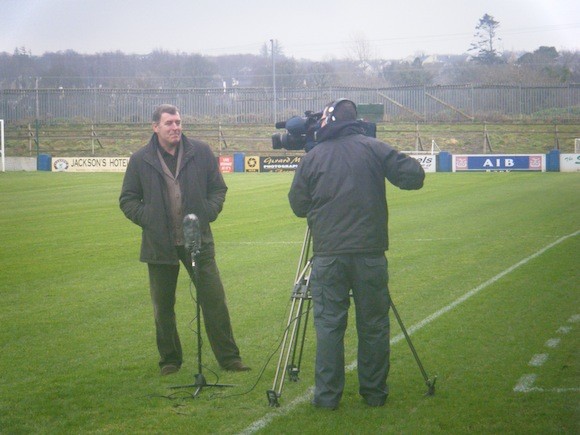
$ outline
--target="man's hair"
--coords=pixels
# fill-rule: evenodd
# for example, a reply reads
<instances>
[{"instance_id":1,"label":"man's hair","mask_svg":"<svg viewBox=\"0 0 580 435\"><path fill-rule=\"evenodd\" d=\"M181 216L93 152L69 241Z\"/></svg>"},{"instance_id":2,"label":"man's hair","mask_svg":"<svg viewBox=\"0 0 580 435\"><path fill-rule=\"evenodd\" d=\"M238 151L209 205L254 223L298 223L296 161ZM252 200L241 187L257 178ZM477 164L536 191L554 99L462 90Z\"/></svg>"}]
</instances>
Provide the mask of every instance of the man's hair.
<instances>
[{"instance_id":1,"label":"man's hair","mask_svg":"<svg viewBox=\"0 0 580 435\"><path fill-rule=\"evenodd\" d=\"M332 114L336 121L353 121L357 119L357 111L356 106L353 101L348 100L344 100L339 102L335 107L334 105L334 110Z\"/></svg>"},{"instance_id":2,"label":"man's hair","mask_svg":"<svg viewBox=\"0 0 580 435\"><path fill-rule=\"evenodd\" d=\"M167 104L162 104L157 107L156 108L153 113L152 118L153 123L158 124L160 121L161 117L163 113L168 113L172 115L176 115L179 111L177 107L173 105Z\"/></svg>"}]
</instances>

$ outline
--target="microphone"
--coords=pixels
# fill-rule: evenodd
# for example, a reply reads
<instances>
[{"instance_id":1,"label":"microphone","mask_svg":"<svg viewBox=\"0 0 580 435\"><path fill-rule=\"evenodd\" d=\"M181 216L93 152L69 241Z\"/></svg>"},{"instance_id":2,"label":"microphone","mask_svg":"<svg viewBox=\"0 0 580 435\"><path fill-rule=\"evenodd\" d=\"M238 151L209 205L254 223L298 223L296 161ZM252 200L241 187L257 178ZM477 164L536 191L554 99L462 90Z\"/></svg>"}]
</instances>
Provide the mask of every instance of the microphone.
<instances>
[{"instance_id":1,"label":"microphone","mask_svg":"<svg viewBox=\"0 0 580 435\"><path fill-rule=\"evenodd\" d=\"M191 253L192 257L200 253L201 245L201 235L199 223L199 220L195 214L189 214L184 217L183 222L183 228L184 244L187 251Z\"/></svg>"}]
</instances>

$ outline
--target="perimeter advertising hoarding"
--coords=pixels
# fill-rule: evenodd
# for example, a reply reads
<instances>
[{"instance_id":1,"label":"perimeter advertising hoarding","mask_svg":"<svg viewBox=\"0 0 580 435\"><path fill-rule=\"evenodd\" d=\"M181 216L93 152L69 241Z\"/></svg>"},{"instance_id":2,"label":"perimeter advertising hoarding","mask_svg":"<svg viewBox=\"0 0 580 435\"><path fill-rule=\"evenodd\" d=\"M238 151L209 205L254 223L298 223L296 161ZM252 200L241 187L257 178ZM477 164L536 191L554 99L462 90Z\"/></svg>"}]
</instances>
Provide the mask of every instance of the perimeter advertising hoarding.
<instances>
[{"instance_id":1,"label":"perimeter advertising hoarding","mask_svg":"<svg viewBox=\"0 0 580 435\"><path fill-rule=\"evenodd\" d=\"M295 171L299 163L302 156L247 156L245 159L245 172L278 172Z\"/></svg>"},{"instance_id":2,"label":"perimeter advertising hoarding","mask_svg":"<svg viewBox=\"0 0 580 435\"><path fill-rule=\"evenodd\" d=\"M232 156L219 156L219 163L220 171L223 173L230 173L234 172L234 157Z\"/></svg>"},{"instance_id":3,"label":"perimeter advertising hoarding","mask_svg":"<svg viewBox=\"0 0 580 435\"><path fill-rule=\"evenodd\" d=\"M414 158L420 162L425 172L432 173L436 172L436 155L432 154L428 154L416 155L410 154L410 157Z\"/></svg>"},{"instance_id":4,"label":"perimeter advertising hoarding","mask_svg":"<svg viewBox=\"0 0 580 435\"><path fill-rule=\"evenodd\" d=\"M129 161L129 157L52 157L52 171L63 172L125 172Z\"/></svg>"},{"instance_id":5,"label":"perimeter advertising hoarding","mask_svg":"<svg viewBox=\"0 0 580 435\"><path fill-rule=\"evenodd\" d=\"M560 154L560 172L580 172L580 154Z\"/></svg>"},{"instance_id":6,"label":"perimeter advertising hoarding","mask_svg":"<svg viewBox=\"0 0 580 435\"><path fill-rule=\"evenodd\" d=\"M58 172L125 172L129 161L129 157L53 157L51 170ZM220 169L222 173L230 173L234 171L232 156L220 156L219 161Z\"/></svg>"},{"instance_id":7,"label":"perimeter advertising hoarding","mask_svg":"<svg viewBox=\"0 0 580 435\"><path fill-rule=\"evenodd\" d=\"M466 171L488 171L486 172L497 171L505 172L514 171L546 171L546 158L545 154L518 155L505 155L501 154L495 155L485 155L453 155L453 172Z\"/></svg>"},{"instance_id":8,"label":"perimeter advertising hoarding","mask_svg":"<svg viewBox=\"0 0 580 435\"><path fill-rule=\"evenodd\" d=\"M295 171L301 159L301 156L247 156L245 159L245 172L278 172ZM426 172L436 172L436 160L435 155L409 155L418 160L421 164Z\"/></svg>"}]
</instances>

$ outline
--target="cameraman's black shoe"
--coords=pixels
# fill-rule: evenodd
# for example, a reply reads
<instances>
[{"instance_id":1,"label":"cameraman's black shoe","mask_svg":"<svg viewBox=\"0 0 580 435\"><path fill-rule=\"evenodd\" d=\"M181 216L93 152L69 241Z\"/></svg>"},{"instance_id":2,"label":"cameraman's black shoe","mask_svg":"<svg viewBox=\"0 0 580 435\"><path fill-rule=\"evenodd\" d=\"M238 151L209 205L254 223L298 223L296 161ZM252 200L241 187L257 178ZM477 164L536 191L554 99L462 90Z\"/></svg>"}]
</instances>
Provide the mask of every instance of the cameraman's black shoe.
<instances>
[{"instance_id":1,"label":"cameraman's black shoe","mask_svg":"<svg viewBox=\"0 0 580 435\"><path fill-rule=\"evenodd\" d=\"M363 398L364 403L369 406L372 407L380 407L384 406L386 402L386 398L379 399L375 398Z\"/></svg>"}]
</instances>

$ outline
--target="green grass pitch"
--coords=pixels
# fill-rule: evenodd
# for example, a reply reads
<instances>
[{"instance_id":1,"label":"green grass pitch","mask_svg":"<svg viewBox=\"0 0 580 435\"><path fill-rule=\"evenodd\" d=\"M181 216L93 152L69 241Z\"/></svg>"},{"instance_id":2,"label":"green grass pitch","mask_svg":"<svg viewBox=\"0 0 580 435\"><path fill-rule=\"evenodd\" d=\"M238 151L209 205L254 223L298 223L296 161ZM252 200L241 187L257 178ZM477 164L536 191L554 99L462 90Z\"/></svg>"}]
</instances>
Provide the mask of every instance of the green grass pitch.
<instances>
[{"instance_id":1,"label":"green grass pitch","mask_svg":"<svg viewBox=\"0 0 580 435\"><path fill-rule=\"evenodd\" d=\"M309 324L299 382L286 382L278 409L269 407L265 391L271 388L306 223L292 215L286 197L293 174L225 174L229 189L223 213L214 224L218 262L226 289L235 335L245 361L254 368L250 373L227 373L218 368L206 340L203 349L206 381L234 384L235 388L205 389L193 400L189 390L173 390L168 387L191 383L197 370L194 309L191 287L184 273L179 280L177 314L186 360L178 375L159 377L146 266L138 261L140 230L123 216L117 205L123 174L0 173L0 433L285 433L580 433L580 301L578 263L580 256L580 176L574 173L429 173L423 191L407 192L388 186L391 247L388 253L391 294L428 374L438 377L435 396L425 397L426 386L405 340L393 340L388 402L384 408L367 408L359 398L355 367L349 370L341 408L332 412L312 408L308 401L313 379L314 334ZM352 320L347 331L347 362L356 360L356 336ZM401 337L396 320L391 315L392 338Z\"/></svg>"}]
</instances>

